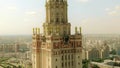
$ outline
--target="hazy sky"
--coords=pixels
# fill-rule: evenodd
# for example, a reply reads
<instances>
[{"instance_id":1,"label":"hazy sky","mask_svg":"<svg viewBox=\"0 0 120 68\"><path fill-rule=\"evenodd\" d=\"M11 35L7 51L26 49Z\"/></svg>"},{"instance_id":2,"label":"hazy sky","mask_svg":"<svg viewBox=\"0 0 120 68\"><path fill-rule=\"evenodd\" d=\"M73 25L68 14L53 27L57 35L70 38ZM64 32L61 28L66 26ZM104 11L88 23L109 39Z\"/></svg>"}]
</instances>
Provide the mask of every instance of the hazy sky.
<instances>
[{"instance_id":1,"label":"hazy sky","mask_svg":"<svg viewBox=\"0 0 120 68\"><path fill-rule=\"evenodd\" d=\"M120 0L67 0L69 1L68 6L69 4L69 11L68 13L69 21L72 25L72 31L74 31L74 27L77 26L79 27L80 26L82 27L83 33L96 34L115 34L119 33L120 35ZM0 0L0 35L7 35L24 34L32 34L32 28L34 27L38 27L42 28L42 25L45 20L45 0Z\"/></svg>"}]
</instances>

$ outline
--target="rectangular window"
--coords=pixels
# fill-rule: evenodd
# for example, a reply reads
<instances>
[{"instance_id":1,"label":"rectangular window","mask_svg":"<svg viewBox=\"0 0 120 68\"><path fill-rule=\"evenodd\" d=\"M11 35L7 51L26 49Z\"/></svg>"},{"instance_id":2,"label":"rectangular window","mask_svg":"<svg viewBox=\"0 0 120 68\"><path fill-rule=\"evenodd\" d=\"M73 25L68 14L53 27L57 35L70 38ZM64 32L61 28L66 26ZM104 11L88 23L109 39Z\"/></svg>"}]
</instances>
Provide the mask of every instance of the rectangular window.
<instances>
[{"instance_id":1,"label":"rectangular window","mask_svg":"<svg viewBox=\"0 0 120 68\"><path fill-rule=\"evenodd\" d=\"M64 63L62 63L62 67L64 67Z\"/></svg>"}]
</instances>

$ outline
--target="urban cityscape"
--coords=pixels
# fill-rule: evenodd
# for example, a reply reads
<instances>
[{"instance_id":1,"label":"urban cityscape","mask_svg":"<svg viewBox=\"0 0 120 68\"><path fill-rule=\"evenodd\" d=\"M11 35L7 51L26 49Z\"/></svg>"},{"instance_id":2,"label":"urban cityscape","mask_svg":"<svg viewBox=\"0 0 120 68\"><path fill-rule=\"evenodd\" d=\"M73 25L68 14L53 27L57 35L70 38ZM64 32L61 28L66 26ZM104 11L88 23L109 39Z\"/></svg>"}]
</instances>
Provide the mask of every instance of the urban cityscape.
<instances>
[{"instance_id":1,"label":"urban cityscape","mask_svg":"<svg viewBox=\"0 0 120 68\"><path fill-rule=\"evenodd\" d=\"M99 1L91 0L25 0L27 1L21 0L6 0L4 1L0 1L0 5L1 9L0 14L0 47L0 68L120 68L120 29L119 31L120 25L120 19L119 21L120 13L120 2L119 0L113 1L108 0L104 1L104 0ZM108 2L101 6L102 2ZM105 12L107 12L108 13L103 13L103 7ZM6 5L7 7L7 12L6 9ZM23 14L21 13L24 12Z\"/></svg>"}]
</instances>

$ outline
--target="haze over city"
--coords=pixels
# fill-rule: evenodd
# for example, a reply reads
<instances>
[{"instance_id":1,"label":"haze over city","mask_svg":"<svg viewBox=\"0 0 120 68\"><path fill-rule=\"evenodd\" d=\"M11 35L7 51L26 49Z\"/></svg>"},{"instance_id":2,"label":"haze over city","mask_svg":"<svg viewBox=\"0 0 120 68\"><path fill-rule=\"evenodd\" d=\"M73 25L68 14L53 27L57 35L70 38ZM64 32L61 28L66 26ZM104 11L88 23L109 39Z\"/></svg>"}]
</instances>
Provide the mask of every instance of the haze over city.
<instances>
[{"instance_id":1,"label":"haze over city","mask_svg":"<svg viewBox=\"0 0 120 68\"><path fill-rule=\"evenodd\" d=\"M76 26L81 26L82 28L83 34L120 34L120 18L120 0L69 0L68 7L69 8L68 11L69 22L71 23L73 29ZM45 20L45 0L0 0L0 35L15 35L32 34L32 28L34 27L38 27L42 28L42 25ZM74 31L74 29L71 30Z\"/></svg>"},{"instance_id":2,"label":"haze over city","mask_svg":"<svg viewBox=\"0 0 120 68\"><path fill-rule=\"evenodd\" d=\"M0 68L120 68L120 14L120 0L0 0L0 54Z\"/></svg>"}]
</instances>

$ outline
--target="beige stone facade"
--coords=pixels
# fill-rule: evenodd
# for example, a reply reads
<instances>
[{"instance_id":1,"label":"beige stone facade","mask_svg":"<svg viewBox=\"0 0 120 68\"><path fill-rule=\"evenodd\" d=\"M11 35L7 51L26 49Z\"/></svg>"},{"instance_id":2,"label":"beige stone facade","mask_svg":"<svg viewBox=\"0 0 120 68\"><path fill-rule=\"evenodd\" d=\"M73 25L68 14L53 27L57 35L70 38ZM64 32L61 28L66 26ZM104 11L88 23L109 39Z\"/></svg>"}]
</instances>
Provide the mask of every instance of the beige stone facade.
<instances>
[{"instance_id":1,"label":"beige stone facade","mask_svg":"<svg viewBox=\"0 0 120 68\"><path fill-rule=\"evenodd\" d=\"M46 20L43 26L44 35L41 35L40 33L40 29L38 28L34 28L33 31L33 37L32 54L32 68L82 68L82 39L81 28L77 29L77 26L75 29L75 34L73 35L71 35L71 25L72 24L68 23L67 6L67 0L47 0L46 3Z\"/></svg>"}]
</instances>

